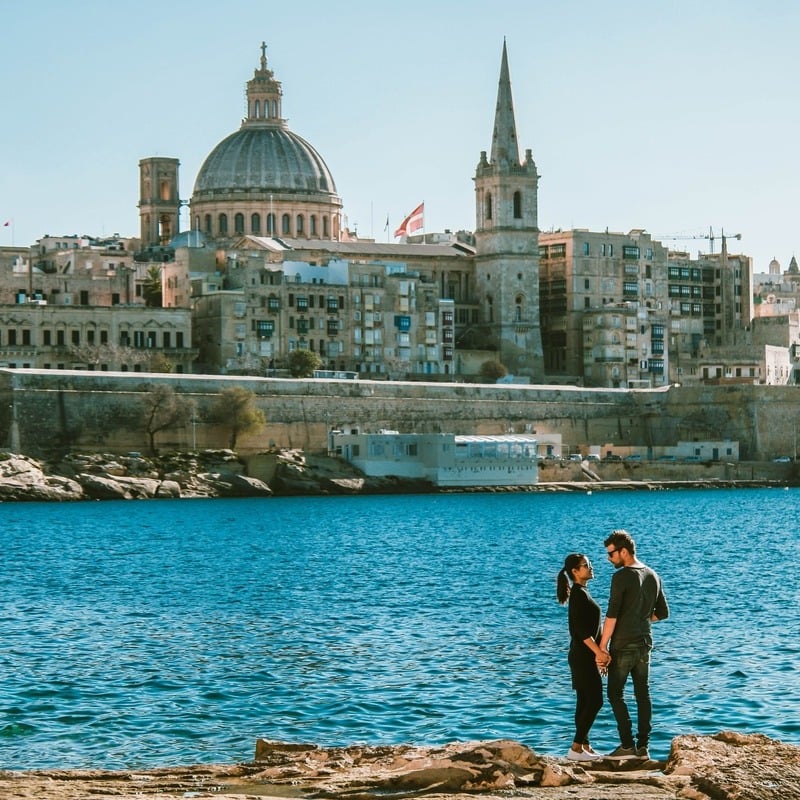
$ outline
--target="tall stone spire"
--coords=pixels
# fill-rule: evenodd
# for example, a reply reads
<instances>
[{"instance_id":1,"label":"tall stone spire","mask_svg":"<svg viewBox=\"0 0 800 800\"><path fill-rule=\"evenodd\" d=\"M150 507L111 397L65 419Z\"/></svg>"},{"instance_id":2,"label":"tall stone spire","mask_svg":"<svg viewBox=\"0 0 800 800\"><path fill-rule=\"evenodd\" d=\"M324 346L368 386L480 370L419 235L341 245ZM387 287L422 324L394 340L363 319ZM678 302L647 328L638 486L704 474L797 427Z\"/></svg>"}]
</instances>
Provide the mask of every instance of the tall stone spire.
<instances>
[{"instance_id":1,"label":"tall stone spire","mask_svg":"<svg viewBox=\"0 0 800 800\"><path fill-rule=\"evenodd\" d=\"M534 382L541 382L544 373L539 301L538 210L538 174L530 149L526 149L524 161L520 161L506 44L504 39L490 158L482 150L475 174L476 208L476 292L481 308L481 322L472 329L473 336L485 347L493 349L501 362L512 374L529 376Z\"/></svg>"},{"instance_id":2,"label":"tall stone spire","mask_svg":"<svg viewBox=\"0 0 800 800\"><path fill-rule=\"evenodd\" d=\"M504 38L494 125L491 153L491 162L499 168L518 167L520 163L514 110L508 62L506 42Z\"/></svg>"}]
</instances>

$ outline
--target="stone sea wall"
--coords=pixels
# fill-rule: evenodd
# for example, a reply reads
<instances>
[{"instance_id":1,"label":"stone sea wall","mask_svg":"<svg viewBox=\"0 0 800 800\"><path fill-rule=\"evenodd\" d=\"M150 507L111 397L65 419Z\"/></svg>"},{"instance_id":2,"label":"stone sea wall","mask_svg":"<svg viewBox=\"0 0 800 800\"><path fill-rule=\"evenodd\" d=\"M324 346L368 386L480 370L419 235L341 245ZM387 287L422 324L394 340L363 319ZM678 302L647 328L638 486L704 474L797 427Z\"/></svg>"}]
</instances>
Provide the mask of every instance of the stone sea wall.
<instances>
[{"instance_id":1,"label":"stone sea wall","mask_svg":"<svg viewBox=\"0 0 800 800\"><path fill-rule=\"evenodd\" d=\"M142 396L153 386L166 383L196 402L196 416L181 426L157 434L158 449L226 448L228 433L223 423L212 421L211 408L221 389L239 385L252 391L267 420L265 428L241 435L236 447L240 453L254 453L277 447L323 451L328 429L359 424L365 431L386 428L410 432L497 433L533 431L560 433L564 443L573 448L583 444L667 448L682 440L738 440L742 461L760 461L795 452L800 388L749 385L671 388L660 390L585 389L576 387L311 380L38 370L0 370L0 446L38 457L56 451L143 451L148 443L142 427Z\"/></svg>"}]
</instances>

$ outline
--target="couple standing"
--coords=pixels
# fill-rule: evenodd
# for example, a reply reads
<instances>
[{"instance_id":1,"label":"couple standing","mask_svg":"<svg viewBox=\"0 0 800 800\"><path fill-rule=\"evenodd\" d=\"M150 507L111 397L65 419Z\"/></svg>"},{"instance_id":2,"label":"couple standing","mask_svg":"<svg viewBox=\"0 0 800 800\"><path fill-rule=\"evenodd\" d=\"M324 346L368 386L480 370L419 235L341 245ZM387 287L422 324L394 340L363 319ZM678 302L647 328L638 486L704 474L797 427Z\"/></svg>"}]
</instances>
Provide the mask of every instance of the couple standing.
<instances>
[{"instance_id":1,"label":"couple standing","mask_svg":"<svg viewBox=\"0 0 800 800\"><path fill-rule=\"evenodd\" d=\"M569 554L557 578L557 598L562 605L568 602L568 616L571 641L568 659L574 688L576 692L575 735L566 759L576 761L593 761L605 757L593 750L589 742L589 731L603 703L602 675L608 675L607 695L615 717L621 744L607 758L649 758L652 709L649 688L650 652L652 648L651 623L668 617L669 611L659 575L636 558L634 541L627 531L620 529L612 532L605 542L607 557L617 571L612 578L606 617L601 629L601 610L587 590L587 584L594 576L590 560L581 553ZM623 694L629 674L632 678L637 711L637 738L633 737L633 723Z\"/></svg>"}]
</instances>

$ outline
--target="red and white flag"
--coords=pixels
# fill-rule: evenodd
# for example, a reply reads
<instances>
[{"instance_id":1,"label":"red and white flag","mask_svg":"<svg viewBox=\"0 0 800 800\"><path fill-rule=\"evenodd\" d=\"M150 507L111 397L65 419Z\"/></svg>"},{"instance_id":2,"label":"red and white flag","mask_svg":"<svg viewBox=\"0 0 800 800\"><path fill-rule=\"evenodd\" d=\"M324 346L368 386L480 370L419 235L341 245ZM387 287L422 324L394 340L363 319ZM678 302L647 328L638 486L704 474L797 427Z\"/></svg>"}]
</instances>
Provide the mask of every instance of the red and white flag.
<instances>
[{"instance_id":1,"label":"red and white flag","mask_svg":"<svg viewBox=\"0 0 800 800\"><path fill-rule=\"evenodd\" d=\"M424 227L424 202L418 205L401 223L394 233L395 238L412 234Z\"/></svg>"}]
</instances>

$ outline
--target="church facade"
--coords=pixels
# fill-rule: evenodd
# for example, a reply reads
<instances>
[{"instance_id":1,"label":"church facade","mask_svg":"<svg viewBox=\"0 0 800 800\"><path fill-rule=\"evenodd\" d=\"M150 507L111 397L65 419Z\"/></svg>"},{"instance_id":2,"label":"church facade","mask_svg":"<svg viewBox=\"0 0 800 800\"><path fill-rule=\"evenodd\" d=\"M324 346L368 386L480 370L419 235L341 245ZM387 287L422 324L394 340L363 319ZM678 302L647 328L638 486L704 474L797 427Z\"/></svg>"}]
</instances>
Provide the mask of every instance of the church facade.
<instances>
[{"instance_id":1,"label":"church facade","mask_svg":"<svg viewBox=\"0 0 800 800\"><path fill-rule=\"evenodd\" d=\"M163 264L165 306L192 305L199 371L262 374L281 367L294 349L314 350L325 368L392 377L476 375L484 361L498 361L511 373L539 383L544 377L538 294L538 176L530 149L520 161L507 52L503 46L491 149L481 153L475 174L476 226L475 236L450 234L411 236L395 244L361 240L342 227L342 202L323 157L305 140L291 131L282 115L282 87L268 66L263 44L260 64L247 85L247 115L239 129L217 145L200 168L189 205L192 230L202 237L193 244L180 234L173 263ZM174 218L163 198L175 198L176 183L147 182L143 172L171 174L172 160L147 158L140 163L140 214L143 245L162 245Z\"/></svg>"}]
</instances>

